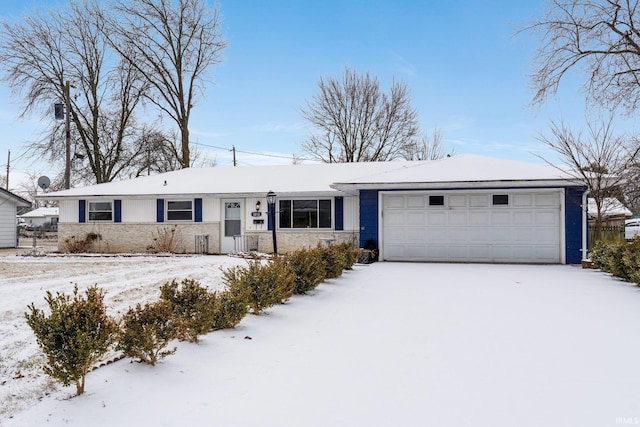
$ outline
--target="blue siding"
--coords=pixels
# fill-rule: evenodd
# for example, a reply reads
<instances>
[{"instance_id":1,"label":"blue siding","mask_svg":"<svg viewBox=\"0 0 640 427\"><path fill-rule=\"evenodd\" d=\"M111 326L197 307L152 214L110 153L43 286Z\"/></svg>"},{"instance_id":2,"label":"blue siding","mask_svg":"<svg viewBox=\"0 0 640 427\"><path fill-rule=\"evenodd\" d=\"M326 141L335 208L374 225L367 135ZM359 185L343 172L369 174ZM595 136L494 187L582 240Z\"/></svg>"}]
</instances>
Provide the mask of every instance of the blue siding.
<instances>
[{"instance_id":1,"label":"blue siding","mask_svg":"<svg viewBox=\"0 0 640 427\"><path fill-rule=\"evenodd\" d=\"M122 201L120 200L114 200L114 223L118 223L122 222Z\"/></svg>"},{"instance_id":2,"label":"blue siding","mask_svg":"<svg viewBox=\"0 0 640 427\"><path fill-rule=\"evenodd\" d=\"M368 247L374 244L377 249L379 245L378 239L379 233L378 213L379 209L378 204L378 190L360 190L359 204L360 208L360 247Z\"/></svg>"},{"instance_id":3,"label":"blue siding","mask_svg":"<svg viewBox=\"0 0 640 427\"><path fill-rule=\"evenodd\" d=\"M194 201L194 221L197 222L202 222L202 198L196 198Z\"/></svg>"},{"instance_id":4,"label":"blue siding","mask_svg":"<svg viewBox=\"0 0 640 427\"><path fill-rule=\"evenodd\" d=\"M86 221L86 200L79 200L78 207L78 215L79 223L85 223Z\"/></svg>"},{"instance_id":5,"label":"blue siding","mask_svg":"<svg viewBox=\"0 0 640 427\"><path fill-rule=\"evenodd\" d=\"M164 222L164 199L157 199L157 222Z\"/></svg>"},{"instance_id":6,"label":"blue siding","mask_svg":"<svg viewBox=\"0 0 640 427\"><path fill-rule=\"evenodd\" d=\"M581 205L582 201L582 195L586 189L579 187L569 187L565 189L565 236L566 264L580 264L582 257L582 224L583 214Z\"/></svg>"},{"instance_id":7,"label":"blue siding","mask_svg":"<svg viewBox=\"0 0 640 427\"><path fill-rule=\"evenodd\" d=\"M343 215L344 207L343 209L344 202L343 197L335 197L334 201L335 219L335 230L344 230L344 213Z\"/></svg>"}]
</instances>

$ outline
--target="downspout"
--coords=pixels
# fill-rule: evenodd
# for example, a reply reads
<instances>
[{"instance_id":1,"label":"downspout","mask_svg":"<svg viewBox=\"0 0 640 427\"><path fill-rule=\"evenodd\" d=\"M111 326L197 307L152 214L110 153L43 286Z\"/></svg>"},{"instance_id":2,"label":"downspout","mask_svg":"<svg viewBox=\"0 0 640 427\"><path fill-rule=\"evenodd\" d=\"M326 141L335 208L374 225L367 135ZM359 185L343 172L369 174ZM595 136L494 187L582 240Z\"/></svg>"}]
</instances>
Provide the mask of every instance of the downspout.
<instances>
[{"instance_id":1,"label":"downspout","mask_svg":"<svg viewBox=\"0 0 640 427\"><path fill-rule=\"evenodd\" d=\"M588 189L583 193L582 200L582 250L581 248L582 254L582 260L588 260L588 197L589 191Z\"/></svg>"}]
</instances>

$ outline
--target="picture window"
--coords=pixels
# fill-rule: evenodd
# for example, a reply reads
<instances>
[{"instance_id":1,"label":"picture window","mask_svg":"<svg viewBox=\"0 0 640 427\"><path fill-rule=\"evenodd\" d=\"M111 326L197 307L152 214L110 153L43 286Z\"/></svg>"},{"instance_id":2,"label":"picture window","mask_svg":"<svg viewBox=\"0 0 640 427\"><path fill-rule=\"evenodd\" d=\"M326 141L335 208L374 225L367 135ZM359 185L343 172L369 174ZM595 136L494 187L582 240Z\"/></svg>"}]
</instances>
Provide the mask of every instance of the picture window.
<instances>
[{"instance_id":1,"label":"picture window","mask_svg":"<svg viewBox=\"0 0 640 427\"><path fill-rule=\"evenodd\" d=\"M327 199L295 200L279 200L279 228L331 228L332 224L332 217L331 200Z\"/></svg>"}]
</instances>

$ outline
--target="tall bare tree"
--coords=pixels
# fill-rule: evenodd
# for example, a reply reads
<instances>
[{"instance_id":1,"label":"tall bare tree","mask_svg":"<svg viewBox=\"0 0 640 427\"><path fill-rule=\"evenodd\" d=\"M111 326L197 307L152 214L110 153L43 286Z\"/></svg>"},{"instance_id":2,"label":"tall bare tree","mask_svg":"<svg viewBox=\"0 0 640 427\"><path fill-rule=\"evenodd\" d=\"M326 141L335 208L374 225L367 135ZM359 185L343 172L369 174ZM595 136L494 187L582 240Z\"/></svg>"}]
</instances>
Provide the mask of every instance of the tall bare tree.
<instances>
[{"instance_id":1,"label":"tall bare tree","mask_svg":"<svg viewBox=\"0 0 640 427\"><path fill-rule=\"evenodd\" d=\"M411 105L410 91L405 83L392 81L388 93L382 92L377 78L371 76L367 73L362 75L347 67L341 78L325 77L318 81L319 90L307 104L307 108L300 111L302 116L315 128L315 132L302 144L302 148L312 156L326 163L343 162L385 161L403 157L407 148L419 132L417 121L417 112Z\"/></svg>"},{"instance_id":2,"label":"tall bare tree","mask_svg":"<svg viewBox=\"0 0 640 427\"><path fill-rule=\"evenodd\" d=\"M189 121L192 109L196 103L199 95L204 91L204 84L207 73L213 65L219 63L221 53L227 45L221 33L221 21L217 7L209 8L205 0L116 0L113 6L107 33L112 46L120 53L125 60L141 74L150 89L146 94L147 99L170 117L177 125L180 133L181 149L178 160L182 168L190 167L191 161L189 138Z\"/></svg>"},{"instance_id":3,"label":"tall bare tree","mask_svg":"<svg viewBox=\"0 0 640 427\"><path fill-rule=\"evenodd\" d=\"M419 139L414 140L411 144L406 147L403 157L407 160L437 160L454 154L454 149L447 150L443 144L442 139L442 130L436 127L431 134L424 133Z\"/></svg>"},{"instance_id":4,"label":"tall bare tree","mask_svg":"<svg viewBox=\"0 0 640 427\"><path fill-rule=\"evenodd\" d=\"M621 104L630 113L636 110L640 102L640 2L636 0L550 0L547 13L543 18L532 23L523 31L532 31L540 37L540 41L531 82L535 92L534 103L543 103L548 96L556 93L562 80L573 69L582 69L587 75L584 86L593 101L601 104L616 107Z\"/></svg>"},{"instance_id":5,"label":"tall bare tree","mask_svg":"<svg viewBox=\"0 0 640 427\"><path fill-rule=\"evenodd\" d=\"M27 17L19 23L3 22L1 31L0 66L5 72L3 78L12 90L23 102L23 115L38 113L52 121L52 126L47 136L31 145L31 153L55 163L65 158L65 133L63 126L53 121L53 104L65 100L65 82L71 81L70 112L74 158L87 160L87 165L76 164L74 170L82 175L74 179L94 183L108 182L135 163L140 153L135 151L131 143L136 137L134 110L140 102L144 88L135 69L127 62L120 61L108 47L103 31L105 22L97 4L86 0L77 0L70 3L68 9L57 9Z\"/></svg>"},{"instance_id":6,"label":"tall bare tree","mask_svg":"<svg viewBox=\"0 0 640 427\"><path fill-rule=\"evenodd\" d=\"M596 124L588 123L588 134L584 137L581 132L575 132L562 122L551 122L551 134L547 136L539 133L538 139L559 156L560 165L549 158L541 157L548 163L571 175L587 187L590 197L594 199L596 210L595 224L596 230L596 238L600 236L603 223L603 213L607 207L607 198L619 194L621 188L625 183L626 177L640 159L640 145L637 140L628 138L623 135L615 135L612 127L613 119L609 118Z\"/></svg>"}]
</instances>

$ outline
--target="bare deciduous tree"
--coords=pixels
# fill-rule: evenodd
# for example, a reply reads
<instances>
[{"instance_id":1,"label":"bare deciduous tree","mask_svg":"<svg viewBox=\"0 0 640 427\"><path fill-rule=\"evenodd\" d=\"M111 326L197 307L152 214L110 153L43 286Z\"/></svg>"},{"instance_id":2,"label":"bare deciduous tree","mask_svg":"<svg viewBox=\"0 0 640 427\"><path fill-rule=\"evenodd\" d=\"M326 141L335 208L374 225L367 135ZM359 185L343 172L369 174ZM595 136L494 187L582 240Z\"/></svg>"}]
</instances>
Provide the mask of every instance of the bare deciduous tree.
<instances>
[{"instance_id":1,"label":"bare deciduous tree","mask_svg":"<svg viewBox=\"0 0 640 427\"><path fill-rule=\"evenodd\" d=\"M121 1L117 0L113 7L107 34L113 48L117 50L125 60L141 74L150 89L146 94L146 98L175 121L180 132L181 149L178 160L182 168L190 167L191 161L189 138L189 119L198 95L204 91L203 83L209 68L220 61L221 52L227 45L221 33L221 22L217 7L210 9L204 0L137 0Z\"/></svg>"},{"instance_id":2,"label":"bare deciduous tree","mask_svg":"<svg viewBox=\"0 0 640 427\"><path fill-rule=\"evenodd\" d=\"M592 100L615 107L622 104L629 112L635 111L640 101L640 3L636 0L550 0L550 5L545 17L529 25L524 31L531 31L540 36L540 44L536 57L532 79L532 85L535 91L534 103L543 103L549 95L556 93L563 78L573 69L580 68L588 75L585 87Z\"/></svg>"},{"instance_id":3,"label":"bare deciduous tree","mask_svg":"<svg viewBox=\"0 0 640 427\"><path fill-rule=\"evenodd\" d=\"M92 183L99 183L111 181L127 168L136 162L139 155L133 148L131 141L135 139L136 130L133 112L140 101L144 88L140 85L137 70L125 62L119 62L117 56L109 51L103 31L105 23L96 3L91 3L87 0L79 0L70 3L68 10L51 10L46 17L40 14L26 17L22 22L13 24L3 22L1 31L2 45L0 52L0 65L5 71L4 78L13 92L23 100L23 116L37 111L52 121L52 127L48 135L40 141L31 143L30 150L34 156L46 158L54 164L65 158L65 133L62 125L53 123L53 104L64 100L65 84L68 80L73 84L70 115L72 126L73 152L77 154L77 158L86 158L88 166L76 164L74 170L82 175L74 179Z\"/></svg>"},{"instance_id":4,"label":"bare deciduous tree","mask_svg":"<svg viewBox=\"0 0 640 427\"><path fill-rule=\"evenodd\" d=\"M593 198L596 206L595 226L597 239L600 235L603 222L603 213L607 207L607 198L618 194L625 181L627 174L640 158L640 144L635 140L629 140L623 135L614 135L612 127L612 117L596 125L588 122L588 136L583 136L581 132L575 133L564 123L551 122L551 135L547 136L540 134L537 139L545 144L549 149L559 155L561 164L559 165L548 159L541 157L546 162L569 174L588 188L589 197Z\"/></svg>"},{"instance_id":5,"label":"bare deciduous tree","mask_svg":"<svg viewBox=\"0 0 640 427\"><path fill-rule=\"evenodd\" d=\"M442 142L442 130L436 127L431 135L426 133L422 135L420 139L414 141L405 148L405 152L403 156L406 160L437 160L454 154L454 150L446 150Z\"/></svg>"},{"instance_id":6,"label":"bare deciduous tree","mask_svg":"<svg viewBox=\"0 0 640 427\"><path fill-rule=\"evenodd\" d=\"M411 105L410 89L403 82L391 81L389 93L382 93L377 78L371 77L368 73L361 75L354 70L346 68L341 78L321 78L318 83L319 91L301 112L302 116L317 130L302 145L303 149L315 158L328 163L341 162L386 161L402 157L419 131L417 123L417 112Z\"/></svg>"}]
</instances>

